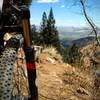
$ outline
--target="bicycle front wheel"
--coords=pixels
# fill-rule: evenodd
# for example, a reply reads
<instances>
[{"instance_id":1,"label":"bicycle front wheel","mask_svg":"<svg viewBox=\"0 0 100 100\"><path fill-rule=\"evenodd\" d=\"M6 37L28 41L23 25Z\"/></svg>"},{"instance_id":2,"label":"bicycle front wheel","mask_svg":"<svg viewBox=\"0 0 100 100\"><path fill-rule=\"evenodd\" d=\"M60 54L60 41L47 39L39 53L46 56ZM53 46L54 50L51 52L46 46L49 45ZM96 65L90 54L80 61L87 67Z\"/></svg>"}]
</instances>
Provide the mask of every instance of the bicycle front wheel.
<instances>
[{"instance_id":1,"label":"bicycle front wheel","mask_svg":"<svg viewBox=\"0 0 100 100\"><path fill-rule=\"evenodd\" d=\"M20 44L19 40L15 38L11 38L7 43L5 49L0 57L0 100L11 100L11 94L13 86L12 81L13 83L13 67L15 62L17 51L20 45Z\"/></svg>"}]
</instances>

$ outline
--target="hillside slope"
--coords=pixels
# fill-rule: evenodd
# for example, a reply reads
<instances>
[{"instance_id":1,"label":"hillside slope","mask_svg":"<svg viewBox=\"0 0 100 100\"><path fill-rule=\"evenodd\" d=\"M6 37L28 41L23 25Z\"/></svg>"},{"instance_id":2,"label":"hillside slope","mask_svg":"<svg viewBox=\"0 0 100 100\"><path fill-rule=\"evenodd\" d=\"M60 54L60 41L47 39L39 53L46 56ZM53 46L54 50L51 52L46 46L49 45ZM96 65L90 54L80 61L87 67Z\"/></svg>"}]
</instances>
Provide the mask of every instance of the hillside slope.
<instances>
[{"instance_id":1,"label":"hillside slope","mask_svg":"<svg viewBox=\"0 0 100 100\"><path fill-rule=\"evenodd\" d=\"M76 66L72 66L68 64L63 63L60 56L56 56L59 54L54 55L54 53L49 53L53 50L49 50L48 52L42 52L39 57L37 65L37 81L39 93L39 100L92 100L93 96L94 80L91 73L88 73L88 72L81 69Z\"/></svg>"},{"instance_id":2,"label":"hillside slope","mask_svg":"<svg viewBox=\"0 0 100 100\"><path fill-rule=\"evenodd\" d=\"M65 46L63 47L68 47L75 43L77 45L80 47L83 47L92 43L96 40L95 39L94 37L86 37L82 38L74 40L65 38L60 40L61 41L61 45Z\"/></svg>"},{"instance_id":3,"label":"hillside slope","mask_svg":"<svg viewBox=\"0 0 100 100\"><path fill-rule=\"evenodd\" d=\"M36 63L37 73L37 78L36 83L38 87L39 96L39 100L100 100L100 61L100 47L96 47L92 45L87 45L81 49L81 51L83 54L83 61L82 66L78 67L75 65L72 66L68 64L63 62L61 57L54 48L45 48L39 56ZM18 85L22 86L21 89L22 90L21 95L26 96L28 96L28 84L24 84L28 82L27 78L27 74L26 77L23 75L25 77L20 77L20 80L24 80L19 83L18 81ZM19 74L23 68L25 68L25 62L24 60L23 65L21 61L20 60L18 65L22 64L22 68L20 70ZM18 76L16 75L17 76L16 79L19 79ZM17 74L16 71L14 72ZM25 80L22 79L24 78ZM23 69L24 70L26 69Z\"/></svg>"}]
</instances>

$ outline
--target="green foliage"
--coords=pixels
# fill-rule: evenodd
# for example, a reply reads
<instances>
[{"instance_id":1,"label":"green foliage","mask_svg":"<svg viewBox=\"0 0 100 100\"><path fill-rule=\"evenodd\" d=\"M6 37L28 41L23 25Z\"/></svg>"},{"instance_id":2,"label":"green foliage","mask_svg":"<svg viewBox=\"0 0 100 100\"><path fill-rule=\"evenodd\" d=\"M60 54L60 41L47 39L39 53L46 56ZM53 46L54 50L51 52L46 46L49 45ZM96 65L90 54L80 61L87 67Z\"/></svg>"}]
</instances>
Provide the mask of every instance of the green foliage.
<instances>
[{"instance_id":1,"label":"green foliage","mask_svg":"<svg viewBox=\"0 0 100 100\"><path fill-rule=\"evenodd\" d=\"M41 31L44 31L45 27L46 29L47 23L47 17L46 12L43 12L41 25Z\"/></svg>"},{"instance_id":2,"label":"green foliage","mask_svg":"<svg viewBox=\"0 0 100 100\"><path fill-rule=\"evenodd\" d=\"M45 46L55 46L58 50L60 48L60 44L58 34L57 28L55 26L55 21L52 8L51 7L50 12L48 18L47 17L46 12L43 12L41 24L40 28L40 32L37 32L36 30L36 26L34 25L32 25L32 33L31 31L32 35L32 40L33 40L35 44Z\"/></svg>"},{"instance_id":3,"label":"green foliage","mask_svg":"<svg viewBox=\"0 0 100 100\"><path fill-rule=\"evenodd\" d=\"M75 44L73 44L69 51L69 58L70 56L69 62L72 63L77 63L75 62L79 61L80 57L80 52L78 46Z\"/></svg>"},{"instance_id":4,"label":"green foliage","mask_svg":"<svg viewBox=\"0 0 100 100\"><path fill-rule=\"evenodd\" d=\"M40 43L40 36L39 31L38 33L35 25L32 25L31 32L32 38L32 42L33 40L34 44L39 45Z\"/></svg>"},{"instance_id":5,"label":"green foliage","mask_svg":"<svg viewBox=\"0 0 100 100\"><path fill-rule=\"evenodd\" d=\"M75 44L74 44L70 47L68 48L70 49L65 49L65 50L64 54L65 52L64 61L70 64L75 64L80 65L80 61L82 56L82 54L79 49L79 47Z\"/></svg>"},{"instance_id":6,"label":"green foliage","mask_svg":"<svg viewBox=\"0 0 100 100\"><path fill-rule=\"evenodd\" d=\"M47 31L47 16L45 11L42 16L42 20L40 30L40 36L41 36L40 40L42 45L45 45L46 39L47 35L46 37L47 33L46 35Z\"/></svg>"},{"instance_id":7,"label":"green foliage","mask_svg":"<svg viewBox=\"0 0 100 100\"><path fill-rule=\"evenodd\" d=\"M42 17L42 21L40 31L42 39L42 43L46 45L47 46L53 46L58 47L60 44L58 34L57 28L55 26L55 21L52 8L51 7L49 14L48 19L46 13L44 12Z\"/></svg>"}]
</instances>

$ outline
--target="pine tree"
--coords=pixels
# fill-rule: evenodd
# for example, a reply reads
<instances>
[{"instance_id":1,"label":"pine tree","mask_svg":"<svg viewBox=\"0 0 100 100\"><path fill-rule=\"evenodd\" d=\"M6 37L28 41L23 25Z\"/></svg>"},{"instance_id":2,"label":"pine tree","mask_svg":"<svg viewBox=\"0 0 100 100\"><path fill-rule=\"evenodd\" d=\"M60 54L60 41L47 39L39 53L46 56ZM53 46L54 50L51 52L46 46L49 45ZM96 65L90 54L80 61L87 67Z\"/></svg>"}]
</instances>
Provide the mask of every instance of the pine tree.
<instances>
[{"instance_id":1,"label":"pine tree","mask_svg":"<svg viewBox=\"0 0 100 100\"><path fill-rule=\"evenodd\" d=\"M82 54L80 51L78 46L74 43L70 48L68 54L68 59L67 59L69 63L74 64L72 63L76 64L79 64L80 62L80 61Z\"/></svg>"},{"instance_id":2,"label":"pine tree","mask_svg":"<svg viewBox=\"0 0 100 100\"><path fill-rule=\"evenodd\" d=\"M47 36L46 41L47 45L50 45L48 46L52 45L56 47L60 46L59 45L59 40L57 28L55 26L55 21L53 13L53 9L51 7L49 14L47 22Z\"/></svg>"},{"instance_id":3,"label":"pine tree","mask_svg":"<svg viewBox=\"0 0 100 100\"><path fill-rule=\"evenodd\" d=\"M48 18L47 20L47 16L45 12L44 12L42 16L42 20L40 30L40 39L42 44L48 46L54 46L58 48L59 46L60 48L60 44L58 34L57 28L55 26L55 21L52 8L51 7Z\"/></svg>"},{"instance_id":4,"label":"pine tree","mask_svg":"<svg viewBox=\"0 0 100 100\"><path fill-rule=\"evenodd\" d=\"M47 17L46 12L43 12L41 25L41 30L44 31L47 26Z\"/></svg>"},{"instance_id":5,"label":"pine tree","mask_svg":"<svg viewBox=\"0 0 100 100\"><path fill-rule=\"evenodd\" d=\"M42 45L46 44L46 40L47 36L46 37L47 33L46 35L47 31L47 17L46 12L43 12L41 25L40 30L40 40Z\"/></svg>"}]
</instances>

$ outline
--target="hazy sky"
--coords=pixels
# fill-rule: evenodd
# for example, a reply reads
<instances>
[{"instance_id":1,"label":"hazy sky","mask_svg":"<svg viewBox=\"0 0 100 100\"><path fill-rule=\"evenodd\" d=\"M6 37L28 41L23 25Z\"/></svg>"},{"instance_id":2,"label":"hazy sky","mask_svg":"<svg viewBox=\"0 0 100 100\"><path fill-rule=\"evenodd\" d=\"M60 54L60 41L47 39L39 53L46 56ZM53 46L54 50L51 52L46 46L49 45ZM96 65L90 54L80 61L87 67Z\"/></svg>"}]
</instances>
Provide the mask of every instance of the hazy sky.
<instances>
[{"instance_id":1,"label":"hazy sky","mask_svg":"<svg viewBox=\"0 0 100 100\"><path fill-rule=\"evenodd\" d=\"M33 0L32 4L30 8L31 12L31 23L36 25L40 25L40 24L42 17L43 12L45 11L47 14L47 16L51 7L53 8L54 16L56 20L56 25L59 26L77 26L75 27L85 26L87 25L87 21L86 23L84 16L82 14L81 6L79 2L75 2L80 0ZM86 5L88 13L91 18L96 24L96 25L100 26L100 0L87 0Z\"/></svg>"}]
</instances>

